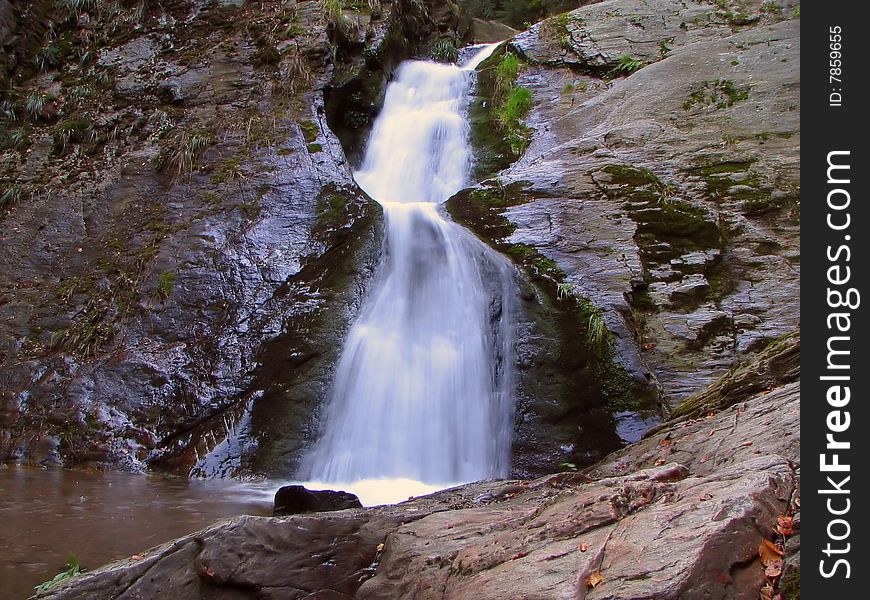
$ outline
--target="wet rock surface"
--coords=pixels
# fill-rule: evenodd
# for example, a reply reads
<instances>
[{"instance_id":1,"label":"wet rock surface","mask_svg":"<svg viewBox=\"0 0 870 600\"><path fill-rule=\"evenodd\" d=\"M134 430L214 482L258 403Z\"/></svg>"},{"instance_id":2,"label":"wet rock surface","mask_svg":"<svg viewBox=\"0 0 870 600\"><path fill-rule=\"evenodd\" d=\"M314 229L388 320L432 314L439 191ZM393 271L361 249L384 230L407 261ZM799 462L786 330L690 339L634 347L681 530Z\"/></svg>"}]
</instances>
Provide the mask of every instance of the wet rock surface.
<instances>
[{"instance_id":1,"label":"wet rock surface","mask_svg":"<svg viewBox=\"0 0 870 600\"><path fill-rule=\"evenodd\" d=\"M509 49L526 62L516 83L532 91L533 104L525 124L534 129L522 158L481 185L481 192L498 195L510 189L510 200L468 210L456 207L467 225L511 254L511 248L531 249L561 272L561 281L601 309L619 348L617 359L634 378L652 374L672 407L799 324L799 19L793 16L791 2L776 8L760 2L701 2L608 0L548 19L513 38Z\"/></svg>"},{"instance_id":2,"label":"wet rock surface","mask_svg":"<svg viewBox=\"0 0 870 600\"><path fill-rule=\"evenodd\" d=\"M363 54L395 63L417 46L373 47L389 26L421 45L450 26L448 4L389 2L351 27L354 11L332 18L319 2L211 3L181 1L107 14L88 4L71 18L61 6L30 2L13 11L4 4L3 27L16 31L4 77L14 78L18 89L10 101L20 139L2 146L3 191L15 191L12 203L1 208L0 296L0 459L138 470L153 467L186 475L219 476L256 472L290 476L312 431L348 324L355 313L380 252L381 211L355 185L342 145L327 124L324 94L345 63ZM56 41L44 36L54 26ZM34 31L21 34L25 21Z\"/></svg>"},{"instance_id":3,"label":"wet rock surface","mask_svg":"<svg viewBox=\"0 0 870 600\"><path fill-rule=\"evenodd\" d=\"M799 507L799 383L791 377L770 390L732 395L728 404L697 419L669 423L649 437L609 457L584 473L572 471L532 480L496 481L472 484L391 506L279 518L239 518L79 577L51 592L50 598L107 598L152 597L158 593L184 598L212 597L483 598L757 598L765 576L757 551L762 539L773 539L777 517ZM787 564L799 565L797 534L787 546ZM588 584L593 573L601 576L596 586ZM750 367L765 372L765 362ZM788 357L788 348L775 354Z\"/></svg>"}]
</instances>

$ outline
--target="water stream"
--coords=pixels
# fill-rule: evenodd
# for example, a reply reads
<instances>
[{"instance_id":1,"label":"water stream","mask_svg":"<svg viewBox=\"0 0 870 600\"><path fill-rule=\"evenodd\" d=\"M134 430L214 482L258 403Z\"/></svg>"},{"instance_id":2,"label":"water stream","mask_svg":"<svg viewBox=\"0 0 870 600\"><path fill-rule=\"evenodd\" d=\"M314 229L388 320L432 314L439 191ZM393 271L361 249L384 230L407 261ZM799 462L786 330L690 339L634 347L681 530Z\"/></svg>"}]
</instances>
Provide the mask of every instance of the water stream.
<instances>
[{"instance_id":1,"label":"water stream","mask_svg":"<svg viewBox=\"0 0 870 600\"><path fill-rule=\"evenodd\" d=\"M391 501L455 484L509 474L513 400L513 360L503 360L512 353L512 271L505 260L448 217L440 204L467 186L472 158L466 114L475 67L493 52L495 44L479 49L463 67L420 60L404 62L386 92L383 109L375 123L360 170L354 174L361 187L383 207L386 225L385 258L362 309L345 342L325 416L322 436L303 464L303 478L314 484L363 492L378 488L380 501Z\"/></svg>"}]
</instances>

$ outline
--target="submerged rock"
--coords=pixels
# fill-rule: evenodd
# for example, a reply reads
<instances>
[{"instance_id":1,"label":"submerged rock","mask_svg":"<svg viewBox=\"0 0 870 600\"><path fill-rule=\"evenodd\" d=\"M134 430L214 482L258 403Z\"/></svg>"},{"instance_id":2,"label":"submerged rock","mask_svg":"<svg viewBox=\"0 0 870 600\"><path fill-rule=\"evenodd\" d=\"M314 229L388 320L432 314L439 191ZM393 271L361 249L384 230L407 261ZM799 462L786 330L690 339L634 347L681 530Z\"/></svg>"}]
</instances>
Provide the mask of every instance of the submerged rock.
<instances>
[{"instance_id":1,"label":"submerged rock","mask_svg":"<svg viewBox=\"0 0 870 600\"><path fill-rule=\"evenodd\" d=\"M323 512L343 510L363 507L356 495L343 491L321 490L310 490L300 485L282 486L276 493L274 503L274 514L280 516L316 512Z\"/></svg>"}]
</instances>

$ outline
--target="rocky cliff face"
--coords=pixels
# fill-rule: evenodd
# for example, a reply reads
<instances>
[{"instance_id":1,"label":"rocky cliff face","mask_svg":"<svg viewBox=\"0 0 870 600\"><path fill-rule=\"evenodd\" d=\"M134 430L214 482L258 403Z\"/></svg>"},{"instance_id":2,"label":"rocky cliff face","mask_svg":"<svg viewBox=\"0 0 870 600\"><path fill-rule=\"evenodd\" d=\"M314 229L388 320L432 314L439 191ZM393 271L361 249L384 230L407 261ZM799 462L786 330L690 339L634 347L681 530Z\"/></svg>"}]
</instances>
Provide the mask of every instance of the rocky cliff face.
<instances>
[{"instance_id":1,"label":"rocky cliff face","mask_svg":"<svg viewBox=\"0 0 870 600\"><path fill-rule=\"evenodd\" d=\"M610 457L584 473L569 472L533 480L476 483L392 506L280 518L238 518L79 577L57 588L49 598L149 598L169 595L179 598L468 598L500 600L506 598L669 599L754 599L780 593L787 599L799 598L799 339L792 337L775 345L762 356L699 396L705 404L719 407L696 418L668 423L644 440ZM765 540L783 547L784 561L769 561L767 573L758 553ZM757 378L777 382L772 389L753 391ZM783 516L788 519L787 534L774 531Z\"/></svg>"},{"instance_id":2,"label":"rocky cliff face","mask_svg":"<svg viewBox=\"0 0 870 600\"><path fill-rule=\"evenodd\" d=\"M186 474L225 475L247 470L289 475L323 397L346 325L354 313L380 249L380 211L355 185L342 146L325 121L324 94L348 65L362 64L379 73L442 35L458 36L452 3L372 2L341 11L342 4L313 1L262 2L64 3L33 1L14 7L3 3L4 73L0 289L0 457L137 470L152 465Z\"/></svg>"},{"instance_id":3,"label":"rocky cliff face","mask_svg":"<svg viewBox=\"0 0 870 600\"><path fill-rule=\"evenodd\" d=\"M636 380L657 379L672 406L799 324L799 14L792 2L607 0L544 21L513 38L506 53L519 59L516 80L508 85L529 90L530 109L523 124L511 124L509 110L496 107L477 129L490 178L478 190L453 201L454 214L533 273L543 271L562 299L580 296L600 308L615 341L615 358ZM501 77L509 64L497 55L483 68ZM512 166L499 172L498 156L522 155ZM505 144L488 133L501 128L511 144ZM523 100L518 92L507 100Z\"/></svg>"}]
</instances>

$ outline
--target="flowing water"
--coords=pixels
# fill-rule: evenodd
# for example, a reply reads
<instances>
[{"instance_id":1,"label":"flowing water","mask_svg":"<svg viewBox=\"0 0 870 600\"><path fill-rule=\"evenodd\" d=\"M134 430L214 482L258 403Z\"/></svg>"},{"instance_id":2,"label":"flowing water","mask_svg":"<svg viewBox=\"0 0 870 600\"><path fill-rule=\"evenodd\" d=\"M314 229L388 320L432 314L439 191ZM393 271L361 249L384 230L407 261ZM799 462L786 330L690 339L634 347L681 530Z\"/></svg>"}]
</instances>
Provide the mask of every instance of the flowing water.
<instances>
[{"instance_id":1,"label":"flowing water","mask_svg":"<svg viewBox=\"0 0 870 600\"><path fill-rule=\"evenodd\" d=\"M466 114L475 67L495 49L486 45L463 67L424 61L404 62L386 92L384 106L373 127L362 167L354 176L362 188L383 206L386 225L384 260L359 317L349 332L336 373L322 436L303 465L303 479L356 491L380 488L380 500L395 500L458 483L508 475L513 406L512 393L511 327L512 270L503 259L449 218L440 205L467 185L472 158Z\"/></svg>"}]
</instances>

